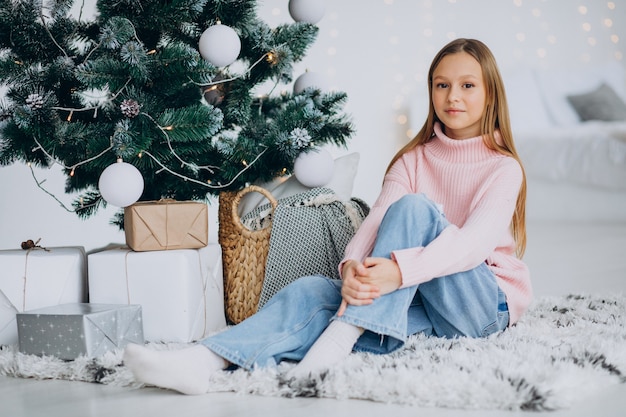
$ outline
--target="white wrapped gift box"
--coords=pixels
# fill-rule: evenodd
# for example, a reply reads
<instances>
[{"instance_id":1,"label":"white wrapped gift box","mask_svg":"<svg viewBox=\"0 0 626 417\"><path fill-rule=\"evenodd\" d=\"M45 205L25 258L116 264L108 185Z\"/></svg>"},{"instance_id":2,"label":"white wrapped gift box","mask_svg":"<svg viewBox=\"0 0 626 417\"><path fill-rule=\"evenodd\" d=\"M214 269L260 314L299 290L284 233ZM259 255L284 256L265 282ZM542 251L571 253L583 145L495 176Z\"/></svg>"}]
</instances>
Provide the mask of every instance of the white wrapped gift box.
<instances>
[{"instance_id":1,"label":"white wrapped gift box","mask_svg":"<svg viewBox=\"0 0 626 417\"><path fill-rule=\"evenodd\" d=\"M135 252L127 248L118 248L90 254L88 260L89 298L91 303L118 304L141 304L145 340L153 342L181 342L185 343L202 339L209 334L226 326L224 310L222 260L221 247L217 244L210 244L205 248L161 251Z\"/></svg>"},{"instance_id":2,"label":"white wrapped gift box","mask_svg":"<svg viewBox=\"0 0 626 417\"><path fill-rule=\"evenodd\" d=\"M11 345L18 343L18 335L16 321L16 314L22 311L68 303L82 303L87 301L86 255L83 247L53 247L49 248L35 248L27 250L0 250L0 344Z\"/></svg>"}]
</instances>

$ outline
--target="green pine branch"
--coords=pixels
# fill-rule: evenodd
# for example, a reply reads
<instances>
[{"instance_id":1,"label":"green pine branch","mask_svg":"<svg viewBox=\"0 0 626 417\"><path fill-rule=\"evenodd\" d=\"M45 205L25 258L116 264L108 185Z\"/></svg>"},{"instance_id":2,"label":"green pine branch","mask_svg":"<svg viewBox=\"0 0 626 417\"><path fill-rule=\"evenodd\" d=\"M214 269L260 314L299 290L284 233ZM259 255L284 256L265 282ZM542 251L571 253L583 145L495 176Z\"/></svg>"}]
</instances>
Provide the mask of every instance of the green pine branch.
<instances>
[{"instance_id":1,"label":"green pine branch","mask_svg":"<svg viewBox=\"0 0 626 417\"><path fill-rule=\"evenodd\" d=\"M295 157L313 147L328 144L345 146L355 130L342 109L348 96L343 93L324 93L312 90L299 94L286 94L258 97L257 86L268 81L277 84L293 82L293 65L303 59L318 33L317 26L304 23L284 24L272 29L256 16L257 0L99 0L96 20L85 22L68 15L73 0L48 1L44 12L41 0L4 1L0 2L0 79L7 87L6 99L0 106L0 164L7 165L19 160L44 167L59 163L67 176L65 192L80 194L73 205L79 217L89 217L106 205L96 188L103 169L120 157L140 169L145 186L141 201L172 197L181 200L203 200L224 190L237 190L252 182L267 180L292 171ZM218 21L233 28L241 40L240 62L247 69L232 73L230 67L218 68L200 56L197 43L204 30Z\"/></svg>"}]
</instances>

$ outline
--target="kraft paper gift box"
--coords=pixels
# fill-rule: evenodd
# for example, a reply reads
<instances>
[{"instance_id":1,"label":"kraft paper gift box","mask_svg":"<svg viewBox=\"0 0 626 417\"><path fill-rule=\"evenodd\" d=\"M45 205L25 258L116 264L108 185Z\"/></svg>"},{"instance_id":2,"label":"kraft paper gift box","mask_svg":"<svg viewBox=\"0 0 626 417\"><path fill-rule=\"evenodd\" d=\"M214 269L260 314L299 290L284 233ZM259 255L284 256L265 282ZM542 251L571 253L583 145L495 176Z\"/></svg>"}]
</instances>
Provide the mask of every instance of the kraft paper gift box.
<instances>
[{"instance_id":1,"label":"kraft paper gift box","mask_svg":"<svg viewBox=\"0 0 626 417\"><path fill-rule=\"evenodd\" d=\"M137 305L117 305L78 303L70 303L26 311L17 314L17 318L20 353L42 356L53 356L66 360L73 360L80 356L97 357L109 351L124 347L129 343L144 344L141 307Z\"/></svg>"},{"instance_id":2,"label":"kraft paper gift box","mask_svg":"<svg viewBox=\"0 0 626 417\"><path fill-rule=\"evenodd\" d=\"M217 244L211 244L204 248L163 251L135 252L125 248L113 249L90 254L88 258L90 301L95 303L130 304L138 304L142 306L145 340L155 342L189 342L202 339L210 333L225 327L221 247Z\"/></svg>"},{"instance_id":3,"label":"kraft paper gift box","mask_svg":"<svg viewBox=\"0 0 626 417\"><path fill-rule=\"evenodd\" d=\"M0 250L0 344L11 345L18 343L18 335L16 321L16 314L23 311L38 308L67 303L82 303L87 301L86 255L83 247L51 247L46 249L40 248L35 248L27 250Z\"/></svg>"},{"instance_id":4,"label":"kraft paper gift box","mask_svg":"<svg viewBox=\"0 0 626 417\"><path fill-rule=\"evenodd\" d=\"M201 248L208 244L208 209L206 203L194 202L180 202L173 200L160 200L158 201L136 203L124 209L124 225L126 244L135 251L142 251Z\"/></svg>"}]
</instances>

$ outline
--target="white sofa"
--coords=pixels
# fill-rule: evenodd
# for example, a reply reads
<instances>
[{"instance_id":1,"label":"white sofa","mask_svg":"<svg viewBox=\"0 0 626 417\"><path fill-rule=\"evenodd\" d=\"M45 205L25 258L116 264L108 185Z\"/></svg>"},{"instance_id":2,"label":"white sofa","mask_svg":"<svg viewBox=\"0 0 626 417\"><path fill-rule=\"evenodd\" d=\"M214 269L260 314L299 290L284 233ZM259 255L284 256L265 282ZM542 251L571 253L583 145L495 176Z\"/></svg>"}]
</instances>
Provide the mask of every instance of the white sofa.
<instances>
[{"instance_id":1,"label":"white sofa","mask_svg":"<svg viewBox=\"0 0 626 417\"><path fill-rule=\"evenodd\" d=\"M533 183L529 204L529 215L538 218L601 220L626 220L626 103L626 88L624 67L617 63L605 64L559 70L535 70L525 69L503 74L506 86L512 125L518 150L523 160L529 178ZM536 190L541 198L551 196L553 205L543 207L532 200ZM583 120L567 97L576 99L583 112L591 120ZM612 99L620 101L605 108L601 103ZM591 197L578 201L579 194L589 191ZM575 201L577 206L573 210L561 210L566 207L570 208Z\"/></svg>"}]
</instances>

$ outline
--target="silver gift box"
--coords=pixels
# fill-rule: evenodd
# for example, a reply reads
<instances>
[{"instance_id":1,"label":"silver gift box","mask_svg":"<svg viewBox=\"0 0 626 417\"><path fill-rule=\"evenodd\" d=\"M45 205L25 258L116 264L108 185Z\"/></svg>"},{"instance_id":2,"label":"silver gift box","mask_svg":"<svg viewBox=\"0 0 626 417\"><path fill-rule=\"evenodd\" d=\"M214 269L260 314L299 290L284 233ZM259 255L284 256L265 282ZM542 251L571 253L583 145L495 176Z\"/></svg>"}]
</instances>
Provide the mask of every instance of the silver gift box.
<instances>
[{"instance_id":1,"label":"silver gift box","mask_svg":"<svg viewBox=\"0 0 626 417\"><path fill-rule=\"evenodd\" d=\"M124 347L129 343L143 344L144 342L141 305L71 303L25 311L17 314L19 349L21 353L43 356L53 356L66 360L71 360L80 356L97 357L111 350Z\"/></svg>"}]
</instances>

